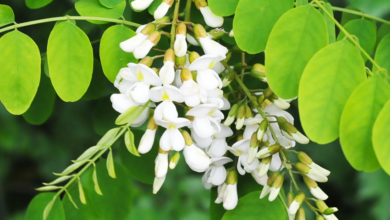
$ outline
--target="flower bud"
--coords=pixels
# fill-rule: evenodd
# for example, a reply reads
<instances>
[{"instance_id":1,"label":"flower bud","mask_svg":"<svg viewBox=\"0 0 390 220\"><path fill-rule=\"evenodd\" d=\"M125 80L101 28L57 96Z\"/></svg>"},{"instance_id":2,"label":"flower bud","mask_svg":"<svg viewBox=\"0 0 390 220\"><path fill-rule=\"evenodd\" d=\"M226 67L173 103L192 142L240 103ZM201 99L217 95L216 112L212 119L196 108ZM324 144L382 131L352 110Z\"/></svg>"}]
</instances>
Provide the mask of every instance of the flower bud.
<instances>
[{"instance_id":1,"label":"flower bud","mask_svg":"<svg viewBox=\"0 0 390 220\"><path fill-rule=\"evenodd\" d=\"M163 178L159 178L155 177L153 184L153 194L156 194L160 189L164 182L166 177L164 176Z\"/></svg>"},{"instance_id":2,"label":"flower bud","mask_svg":"<svg viewBox=\"0 0 390 220\"><path fill-rule=\"evenodd\" d=\"M280 191L282 186L283 186L284 178L283 174L279 174L275 179L272 185L269 197L269 201L271 202L275 200L278 195Z\"/></svg>"},{"instance_id":3,"label":"flower bud","mask_svg":"<svg viewBox=\"0 0 390 220\"><path fill-rule=\"evenodd\" d=\"M320 200L316 200L316 203L317 207L322 214L326 209L328 209L328 207L324 201Z\"/></svg>"},{"instance_id":4,"label":"flower bud","mask_svg":"<svg viewBox=\"0 0 390 220\"><path fill-rule=\"evenodd\" d=\"M170 169L174 169L178 163L180 159L180 154L181 153L177 152L171 157L170 161L169 166Z\"/></svg>"},{"instance_id":5,"label":"flower bud","mask_svg":"<svg viewBox=\"0 0 390 220\"><path fill-rule=\"evenodd\" d=\"M281 146L276 144L274 145L272 145L268 147L265 147L261 149L260 150L256 155L256 157L260 159L263 158L268 157L278 152L281 148Z\"/></svg>"},{"instance_id":6,"label":"flower bud","mask_svg":"<svg viewBox=\"0 0 390 220\"><path fill-rule=\"evenodd\" d=\"M185 67L187 58L186 56L182 56L182 57L175 56L175 64L177 67L181 67L181 68Z\"/></svg>"},{"instance_id":7,"label":"flower bud","mask_svg":"<svg viewBox=\"0 0 390 220\"><path fill-rule=\"evenodd\" d=\"M150 40L153 44L154 46L157 45L158 41L159 42L161 38L161 33L159 31L155 31L153 32L148 36L148 40Z\"/></svg>"},{"instance_id":8,"label":"flower bud","mask_svg":"<svg viewBox=\"0 0 390 220\"><path fill-rule=\"evenodd\" d=\"M238 112L239 106L239 104L237 103L233 105L230 110L228 114L228 116L224 123L225 126L229 126L233 123Z\"/></svg>"},{"instance_id":9,"label":"flower bud","mask_svg":"<svg viewBox=\"0 0 390 220\"><path fill-rule=\"evenodd\" d=\"M187 33L187 28L185 23L179 23L176 29L176 34L186 35Z\"/></svg>"},{"instance_id":10,"label":"flower bud","mask_svg":"<svg viewBox=\"0 0 390 220\"><path fill-rule=\"evenodd\" d=\"M260 178L266 175L268 171L272 160L272 156L264 158L263 158L259 166L259 171L258 175Z\"/></svg>"},{"instance_id":11,"label":"flower bud","mask_svg":"<svg viewBox=\"0 0 390 220\"><path fill-rule=\"evenodd\" d=\"M142 59L139 63L139 64L143 64L149 67L151 67L151 66L153 63L153 58L149 57L146 57Z\"/></svg>"},{"instance_id":12,"label":"flower bud","mask_svg":"<svg viewBox=\"0 0 390 220\"><path fill-rule=\"evenodd\" d=\"M298 131L295 127L284 118L282 117L277 117L277 121L279 126L281 129L284 136L291 140L294 140L302 144L306 144L309 143L309 139Z\"/></svg>"},{"instance_id":13,"label":"flower bud","mask_svg":"<svg viewBox=\"0 0 390 220\"><path fill-rule=\"evenodd\" d=\"M153 145L157 128L158 127L153 117L150 117L150 119L146 131L142 137L138 148L138 152L141 154L143 154L148 153L151 149Z\"/></svg>"},{"instance_id":14,"label":"flower bud","mask_svg":"<svg viewBox=\"0 0 390 220\"><path fill-rule=\"evenodd\" d=\"M199 24L195 24L194 26L194 30L195 36L197 39L202 38L203 38L207 37L207 33L203 26Z\"/></svg>"},{"instance_id":15,"label":"flower bud","mask_svg":"<svg viewBox=\"0 0 390 220\"><path fill-rule=\"evenodd\" d=\"M250 107L249 106L245 106L246 109L244 110L246 111L245 114L245 119L247 119L253 117L252 111Z\"/></svg>"},{"instance_id":16,"label":"flower bud","mask_svg":"<svg viewBox=\"0 0 390 220\"><path fill-rule=\"evenodd\" d=\"M201 8L199 7L204 7L208 6L207 2L204 0L195 0L194 2L198 10Z\"/></svg>"},{"instance_id":17,"label":"flower bud","mask_svg":"<svg viewBox=\"0 0 390 220\"><path fill-rule=\"evenodd\" d=\"M185 143L188 147L189 146L193 145L193 141L190 134L185 130L183 130L182 133L183 137L185 141Z\"/></svg>"},{"instance_id":18,"label":"flower bud","mask_svg":"<svg viewBox=\"0 0 390 220\"><path fill-rule=\"evenodd\" d=\"M258 141L256 135L256 133L253 133L253 134L250 141L250 147L249 149L247 162L248 164L252 164L256 157L255 158L258 148Z\"/></svg>"},{"instance_id":19,"label":"flower bud","mask_svg":"<svg viewBox=\"0 0 390 220\"><path fill-rule=\"evenodd\" d=\"M290 207L290 206L294 200L295 197L293 191L290 191L287 196L287 206Z\"/></svg>"},{"instance_id":20,"label":"flower bud","mask_svg":"<svg viewBox=\"0 0 390 220\"><path fill-rule=\"evenodd\" d=\"M267 82L267 80L265 72L265 66L261 64L258 63L254 65L250 73L250 75L254 77L259 79L264 82Z\"/></svg>"},{"instance_id":21,"label":"flower bud","mask_svg":"<svg viewBox=\"0 0 390 220\"><path fill-rule=\"evenodd\" d=\"M224 32L222 30L216 29L214 29L209 32L209 33L212 37L213 40L217 40L223 37L224 36Z\"/></svg>"},{"instance_id":22,"label":"flower bud","mask_svg":"<svg viewBox=\"0 0 390 220\"><path fill-rule=\"evenodd\" d=\"M155 161L155 172L156 178L162 178L166 176L168 169L168 152L163 150L160 148L159 147L159 152L157 157Z\"/></svg>"},{"instance_id":23,"label":"flower bud","mask_svg":"<svg viewBox=\"0 0 390 220\"><path fill-rule=\"evenodd\" d=\"M168 49L165 53L164 58L164 62L168 61L172 61L173 63L175 60L175 55L173 49Z\"/></svg>"},{"instance_id":24,"label":"flower bud","mask_svg":"<svg viewBox=\"0 0 390 220\"><path fill-rule=\"evenodd\" d=\"M229 37L234 37L234 35L233 28L229 33Z\"/></svg>"},{"instance_id":25,"label":"flower bud","mask_svg":"<svg viewBox=\"0 0 390 220\"><path fill-rule=\"evenodd\" d=\"M223 79L222 83L224 88L225 87L227 86L234 80L235 76L236 73L235 72L231 72Z\"/></svg>"},{"instance_id":26,"label":"flower bud","mask_svg":"<svg viewBox=\"0 0 390 220\"><path fill-rule=\"evenodd\" d=\"M303 174L317 182L327 182L328 180L328 178L324 175L316 170L304 164L304 163L299 162L295 164L296 169L302 174Z\"/></svg>"},{"instance_id":27,"label":"flower bud","mask_svg":"<svg viewBox=\"0 0 390 220\"><path fill-rule=\"evenodd\" d=\"M134 49L133 54L135 58L140 59L145 57L149 52L152 48L154 46L158 43L161 37L161 35L159 31L155 31L151 33L146 40L141 43L143 44L141 44Z\"/></svg>"},{"instance_id":28,"label":"flower bud","mask_svg":"<svg viewBox=\"0 0 390 220\"><path fill-rule=\"evenodd\" d=\"M170 18L167 16L165 16L160 19L155 20L156 25L157 23L156 29L161 29L167 26L168 25L163 23L168 23L170 22Z\"/></svg>"},{"instance_id":29,"label":"flower bud","mask_svg":"<svg viewBox=\"0 0 390 220\"><path fill-rule=\"evenodd\" d=\"M150 6L150 4L154 1L152 0L135 0L131 2L131 7L136 11L140 11L144 10Z\"/></svg>"},{"instance_id":30,"label":"flower bud","mask_svg":"<svg viewBox=\"0 0 390 220\"><path fill-rule=\"evenodd\" d=\"M260 142L261 141L264 139L264 134L265 136L268 125L268 121L267 120L263 120L260 124L257 132L257 138Z\"/></svg>"},{"instance_id":31,"label":"flower bud","mask_svg":"<svg viewBox=\"0 0 390 220\"><path fill-rule=\"evenodd\" d=\"M188 80L193 79L192 74L188 69L184 68L183 68L181 72L181 78L182 82L184 82Z\"/></svg>"},{"instance_id":32,"label":"flower bud","mask_svg":"<svg viewBox=\"0 0 390 220\"><path fill-rule=\"evenodd\" d=\"M201 56L196 52L190 52L189 57L189 62L192 63Z\"/></svg>"},{"instance_id":33,"label":"flower bud","mask_svg":"<svg viewBox=\"0 0 390 220\"><path fill-rule=\"evenodd\" d=\"M274 172L268 177L267 184L263 187L260 197L260 199L264 198L271 190L273 184L276 178L279 174L279 172L277 171L275 172Z\"/></svg>"},{"instance_id":34,"label":"flower bud","mask_svg":"<svg viewBox=\"0 0 390 220\"><path fill-rule=\"evenodd\" d=\"M304 181L307 186L309 189L312 195L318 199L323 200L325 200L329 197L320 189L322 188L319 188L317 183L313 180L306 176L303 176Z\"/></svg>"},{"instance_id":35,"label":"flower bud","mask_svg":"<svg viewBox=\"0 0 390 220\"><path fill-rule=\"evenodd\" d=\"M316 220L325 220L325 218L323 216L319 215L317 215L316 218Z\"/></svg>"},{"instance_id":36,"label":"flower bud","mask_svg":"<svg viewBox=\"0 0 390 220\"><path fill-rule=\"evenodd\" d=\"M264 94L261 94L261 95L257 97L257 100L258 104L262 104L264 102L265 98Z\"/></svg>"},{"instance_id":37,"label":"flower bud","mask_svg":"<svg viewBox=\"0 0 390 220\"><path fill-rule=\"evenodd\" d=\"M156 25L154 23L150 23L148 24L142 29L141 33L148 36L149 35L155 31L156 29Z\"/></svg>"},{"instance_id":38,"label":"flower bud","mask_svg":"<svg viewBox=\"0 0 390 220\"><path fill-rule=\"evenodd\" d=\"M303 210L303 207L300 207L297 214L296 220L306 220L304 208Z\"/></svg>"},{"instance_id":39,"label":"flower bud","mask_svg":"<svg viewBox=\"0 0 390 220\"><path fill-rule=\"evenodd\" d=\"M223 201L223 205L224 209L229 210L230 210L234 209L237 205L238 201L237 188L237 183L233 184L228 184L226 188L226 193L224 196Z\"/></svg>"},{"instance_id":40,"label":"flower bud","mask_svg":"<svg viewBox=\"0 0 390 220\"><path fill-rule=\"evenodd\" d=\"M306 153L302 152L298 152L297 155L298 159L303 163L315 170L319 172L323 175L325 176L329 176L330 175L330 171L327 170L313 162L313 161Z\"/></svg>"},{"instance_id":41,"label":"flower bud","mask_svg":"<svg viewBox=\"0 0 390 220\"><path fill-rule=\"evenodd\" d=\"M154 12L154 16L155 20L157 20L163 18L165 16L169 9L172 5L174 1L175 0L163 0L162 2L157 8Z\"/></svg>"},{"instance_id":42,"label":"flower bud","mask_svg":"<svg viewBox=\"0 0 390 220\"><path fill-rule=\"evenodd\" d=\"M300 193L296 196L291 204L288 209L289 214L294 215L296 214L302 203L305 199L305 194L301 192L302 193Z\"/></svg>"},{"instance_id":43,"label":"flower bud","mask_svg":"<svg viewBox=\"0 0 390 220\"><path fill-rule=\"evenodd\" d=\"M335 207L330 207L332 208L328 208L322 213L325 215L331 215L338 211L339 210Z\"/></svg>"},{"instance_id":44,"label":"flower bud","mask_svg":"<svg viewBox=\"0 0 390 220\"><path fill-rule=\"evenodd\" d=\"M205 152L193 144L189 145L187 145L187 144L192 142L192 140L189 135L187 131L186 134L183 131L183 136L185 136L186 144L186 146L184 147L183 154L186 162L191 169L196 172L203 172L207 170L212 162L210 158L207 156Z\"/></svg>"},{"instance_id":45,"label":"flower bud","mask_svg":"<svg viewBox=\"0 0 390 220\"><path fill-rule=\"evenodd\" d=\"M246 113L246 105L242 104L238 109L237 116L236 129L239 130L243 127L245 119Z\"/></svg>"}]
</instances>

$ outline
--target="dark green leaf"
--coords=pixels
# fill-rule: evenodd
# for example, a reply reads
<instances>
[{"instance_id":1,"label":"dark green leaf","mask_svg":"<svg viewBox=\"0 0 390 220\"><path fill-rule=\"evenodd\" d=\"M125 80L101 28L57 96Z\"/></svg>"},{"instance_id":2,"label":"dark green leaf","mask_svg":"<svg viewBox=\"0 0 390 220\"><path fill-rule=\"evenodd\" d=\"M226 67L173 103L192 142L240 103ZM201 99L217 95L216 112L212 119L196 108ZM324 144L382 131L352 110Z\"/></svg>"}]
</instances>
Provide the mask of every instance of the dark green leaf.
<instances>
[{"instance_id":1,"label":"dark green leaf","mask_svg":"<svg viewBox=\"0 0 390 220\"><path fill-rule=\"evenodd\" d=\"M259 194L260 196L261 191L256 191L248 194L238 200L238 203L236 208L232 210L226 212L222 219L223 220L237 220L235 219L248 220L254 219L259 220L282 220L287 219L287 212L283 205L282 201L278 197L274 202L269 202L267 198L259 199Z\"/></svg>"},{"instance_id":2,"label":"dark green leaf","mask_svg":"<svg viewBox=\"0 0 390 220\"><path fill-rule=\"evenodd\" d=\"M55 102L56 96L55 92L49 78L44 74L42 73L39 87L36 95L30 107L23 115L26 121L34 125L38 125L42 124L49 118L53 111Z\"/></svg>"},{"instance_id":3,"label":"dark green leaf","mask_svg":"<svg viewBox=\"0 0 390 220\"><path fill-rule=\"evenodd\" d=\"M225 18L224 21L223 27L225 31L231 32L229 31L233 30L233 18ZM222 38L223 41L227 43L232 45L236 45L236 42L234 37L230 37L228 34L224 34Z\"/></svg>"},{"instance_id":4,"label":"dark green leaf","mask_svg":"<svg viewBox=\"0 0 390 220\"><path fill-rule=\"evenodd\" d=\"M47 206L53 199L56 193L41 193L36 196L33 199L30 203L27 209L26 215L25 216L25 220L37 220L44 219L44 211ZM49 220L65 220L65 214L60 199L57 197L54 201L46 219Z\"/></svg>"},{"instance_id":5,"label":"dark green leaf","mask_svg":"<svg viewBox=\"0 0 390 220\"><path fill-rule=\"evenodd\" d=\"M340 126L340 140L343 151L350 164L356 169L361 171L370 172L374 171L380 167L373 148L372 141L372 131L376 118L383 107L390 98L390 87L379 75L375 75L358 86L351 95L346 104L341 117Z\"/></svg>"},{"instance_id":6,"label":"dark green leaf","mask_svg":"<svg viewBox=\"0 0 390 220\"><path fill-rule=\"evenodd\" d=\"M0 27L10 23L14 22L15 19L13 10L12 9L12 8L7 5L0 4Z\"/></svg>"},{"instance_id":7,"label":"dark green leaf","mask_svg":"<svg viewBox=\"0 0 390 220\"><path fill-rule=\"evenodd\" d=\"M115 121L117 117L117 112L113 109L112 104L109 97L104 97L106 98L99 99L94 108L93 113L93 126L96 133L100 135L104 135L108 130L115 126Z\"/></svg>"},{"instance_id":8,"label":"dark green leaf","mask_svg":"<svg viewBox=\"0 0 390 220\"><path fill-rule=\"evenodd\" d=\"M390 102L389 100L380 112L375 122L373 130L373 134L372 139L375 152L380 165L386 173L390 175L390 136L388 133L388 127L390 123Z\"/></svg>"},{"instance_id":9,"label":"dark green leaf","mask_svg":"<svg viewBox=\"0 0 390 220\"><path fill-rule=\"evenodd\" d=\"M8 111L13 114L17 115L24 114L30 106L37 92L40 79L41 67L41 56L38 47L30 37L16 30L6 34L0 38L0 84L0 99Z\"/></svg>"},{"instance_id":10,"label":"dark green leaf","mask_svg":"<svg viewBox=\"0 0 390 220\"><path fill-rule=\"evenodd\" d=\"M92 79L89 87L86 93L83 95L82 100L93 100L98 99L102 97L108 93L106 86L107 80L104 76L103 72L102 67L97 59L94 59L93 72Z\"/></svg>"},{"instance_id":11,"label":"dark green leaf","mask_svg":"<svg viewBox=\"0 0 390 220\"><path fill-rule=\"evenodd\" d=\"M78 13L82 16L100 17L116 19L121 17L123 14L124 10L126 6L126 1L124 1L115 7L113 8L107 8L102 5L99 1L100 0L81 0L77 2L76 1L75 7ZM90 21L91 23L100 24L104 24L109 22L103 21Z\"/></svg>"},{"instance_id":12,"label":"dark green leaf","mask_svg":"<svg viewBox=\"0 0 390 220\"><path fill-rule=\"evenodd\" d=\"M99 0L102 5L108 8L112 8L117 6L124 1L126 0Z\"/></svg>"},{"instance_id":13,"label":"dark green leaf","mask_svg":"<svg viewBox=\"0 0 390 220\"><path fill-rule=\"evenodd\" d=\"M304 5L291 10L284 14L276 23L270 35L266 50L267 51L265 60L266 68L266 76L271 89L279 96L285 99L295 98L298 94L298 86L304 69L309 61L315 53L328 44L328 33L326 24L320 12L310 5Z\"/></svg>"},{"instance_id":14,"label":"dark green leaf","mask_svg":"<svg viewBox=\"0 0 390 220\"><path fill-rule=\"evenodd\" d=\"M219 16L229 16L234 14L237 6L239 2L239 0L208 0L208 5L213 13Z\"/></svg>"},{"instance_id":15,"label":"dark green leaf","mask_svg":"<svg viewBox=\"0 0 390 220\"><path fill-rule=\"evenodd\" d=\"M281 0L277 1L271 0L241 0L237 7L233 25L235 38L239 47L243 50L251 54L255 54L264 51L267 43L268 38L273 27L280 17L287 11L292 8L294 4L294 0Z\"/></svg>"},{"instance_id":16,"label":"dark green leaf","mask_svg":"<svg viewBox=\"0 0 390 220\"><path fill-rule=\"evenodd\" d=\"M91 81L93 68L93 56L91 44L87 36L83 31L73 24L69 22L64 22L55 26L49 37L47 55L51 81L57 93L62 100L69 102L73 102L79 100L84 95L88 88Z\"/></svg>"},{"instance_id":17,"label":"dark green leaf","mask_svg":"<svg viewBox=\"0 0 390 220\"><path fill-rule=\"evenodd\" d=\"M346 40L344 40L327 46L314 55L306 67L299 85L299 109L302 125L304 130L310 139L318 143L323 144L330 143L339 137L339 129L341 114L348 99L356 87L366 79L365 68L363 60L354 46Z\"/></svg>"},{"instance_id":18,"label":"dark green leaf","mask_svg":"<svg viewBox=\"0 0 390 220\"><path fill-rule=\"evenodd\" d=\"M135 36L135 32L132 30L122 25L114 25L107 29L104 33L101 39L100 48L100 57L104 73L108 79L112 82L114 82L117 75L120 69L127 66L128 63L136 63L139 61L134 58L133 54L124 52L119 46L120 43L134 36Z\"/></svg>"},{"instance_id":19,"label":"dark green leaf","mask_svg":"<svg viewBox=\"0 0 390 220\"><path fill-rule=\"evenodd\" d=\"M362 48L369 54L371 54L375 46L376 38L376 28L370 21L362 19L357 19L359 20L353 20L347 23L344 27L349 34L354 35L359 39L359 43ZM345 38L345 34L341 31L337 38L338 41L342 40ZM365 61L368 60L366 56L362 54L363 57Z\"/></svg>"}]
</instances>

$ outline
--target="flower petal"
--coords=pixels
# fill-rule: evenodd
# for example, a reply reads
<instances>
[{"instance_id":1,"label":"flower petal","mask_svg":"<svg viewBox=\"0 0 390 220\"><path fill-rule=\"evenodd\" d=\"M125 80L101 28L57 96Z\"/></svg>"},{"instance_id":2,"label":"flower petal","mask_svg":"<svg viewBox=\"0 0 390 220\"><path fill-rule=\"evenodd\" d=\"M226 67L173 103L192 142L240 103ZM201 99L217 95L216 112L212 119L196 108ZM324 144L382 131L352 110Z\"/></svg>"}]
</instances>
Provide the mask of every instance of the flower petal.
<instances>
[{"instance_id":1,"label":"flower petal","mask_svg":"<svg viewBox=\"0 0 390 220\"><path fill-rule=\"evenodd\" d=\"M204 7L200 7L200 10L202 14L207 25L211 27L220 27L222 26L224 21L223 17L215 15L208 6Z\"/></svg>"},{"instance_id":2,"label":"flower petal","mask_svg":"<svg viewBox=\"0 0 390 220\"><path fill-rule=\"evenodd\" d=\"M141 33L138 34L127 40L120 43L120 45L119 45L122 50L126 52L133 52L135 49L137 47L143 43L147 38L148 36Z\"/></svg>"},{"instance_id":3,"label":"flower petal","mask_svg":"<svg viewBox=\"0 0 390 220\"><path fill-rule=\"evenodd\" d=\"M135 102L135 101L128 97L124 94L113 94L110 98L114 109L118 112L121 113L125 112L128 108L139 105L139 104Z\"/></svg>"}]
</instances>

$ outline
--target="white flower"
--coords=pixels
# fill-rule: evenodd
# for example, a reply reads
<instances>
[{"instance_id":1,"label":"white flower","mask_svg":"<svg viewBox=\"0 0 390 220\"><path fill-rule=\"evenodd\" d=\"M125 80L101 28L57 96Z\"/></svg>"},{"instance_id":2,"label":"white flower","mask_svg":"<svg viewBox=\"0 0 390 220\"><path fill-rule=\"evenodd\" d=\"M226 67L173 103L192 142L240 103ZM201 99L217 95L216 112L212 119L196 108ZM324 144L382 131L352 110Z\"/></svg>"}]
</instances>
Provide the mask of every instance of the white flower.
<instances>
[{"instance_id":1,"label":"white flower","mask_svg":"<svg viewBox=\"0 0 390 220\"><path fill-rule=\"evenodd\" d=\"M167 176L162 177L164 178L159 178L155 177L153 184L153 194L155 194L159 191L165 180L165 177Z\"/></svg>"},{"instance_id":2,"label":"white flower","mask_svg":"<svg viewBox=\"0 0 390 220\"><path fill-rule=\"evenodd\" d=\"M229 33L229 37L234 37L234 33L233 28Z\"/></svg>"},{"instance_id":3,"label":"white flower","mask_svg":"<svg viewBox=\"0 0 390 220\"><path fill-rule=\"evenodd\" d=\"M150 6L150 4L154 1L152 0L133 0L135 1L131 2L131 5L133 9L139 11L144 10Z\"/></svg>"},{"instance_id":4,"label":"white flower","mask_svg":"<svg viewBox=\"0 0 390 220\"><path fill-rule=\"evenodd\" d=\"M145 35L140 32L141 33L137 33L137 35L127 40L120 43L120 46L123 51L128 52L132 52L148 38L148 35Z\"/></svg>"},{"instance_id":5,"label":"white flower","mask_svg":"<svg viewBox=\"0 0 390 220\"><path fill-rule=\"evenodd\" d=\"M221 157L226 153L228 146L227 141L226 143L226 138L232 136L233 134L233 132L230 127L228 127L222 124L220 124L221 130L213 136L216 138L213 141L212 139L211 145L207 148L206 152L212 157Z\"/></svg>"},{"instance_id":6,"label":"white flower","mask_svg":"<svg viewBox=\"0 0 390 220\"><path fill-rule=\"evenodd\" d=\"M154 18L157 20L163 18L166 14L171 6L171 5L168 4L164 2L162 2L155 11L154 14Z\"/></svg>"},{"instance_id":7,"label":"white flower","mask_svg":"<svg viewBox=\"0 0 390 220\"><path fill-rule=\"evenodd\" d=\"M197 135L193 128L193 127L190 128L191 132L191 136L197 144L198 147L202 148L206 148L210 146L213 140L211 136L206 138L202 138Z\"/></svg>"},{"instance_id":8,"label":"white flower","mask_svg":"<svg viewBox=\"0 0 390 220\"><path fill-rule=\"evenodd\" d=\"M141 59L145 57L146 57L149 52L153 47L155 44L151 41L147 39L144 41L138 46L134 49L133 54L136 59Z\"/></svg>"},{"instance_id":9,"label":"white flower","mask_svg":"<svg viewBox=\"0 0 390 220\"><path fill-rule=\"evenodd\" d=\"M214 54L219 55L225 58L227 53L228 53L228 49L217 42L207 37L200 37L199 40L200 44L201 44L205 54Z\"/></svg>"},{"instance_id":10,"label":"white flower","mask_svg":"<svg viewBox=\"0 0 390 220\"><path fill-rule=\"evenodd\" d=\"M163 85L170 85L173 81L175 77L175 73L174 66L175 65L173 61L165 61L163 67L160 69L159 74L161 80Z\"/></svg>"},{"instance_id":11,"label":"white flower","mask_svg":"<svg viewBox=\"0 0 390 220\"><path fill-rule=\"evenodd\" d=\"M187 146L187 144L184 148L183 152L185 159L186 162L190 168L196 172L203 172L207 170L212 161L210 159L206 154L204 151L192 144L193 145Z\"/></svg>"},{"instance_id":12,"label":"white flower","mask_svg":"<svg viewBox=\"0 0 390 220\"><path fill-rule=\"evenodd\" d=\"M221 65L219 61L223 59L224 58L218 55L204 55L197 59L192 63L191 64L188 69L191 71L197 71L197 83L203 88L207 90L213 90L217 88L222 88L222 82L219 76L212 68L216 66L219 68L220 64Z\"/></svg>"},{"instance_id":13,"label":"white flower","mask_svg":"<svg viewBox=\"0 0 390 220\"><path fill-rule=\"evenodd\" d=\"M186 38L188 42L194 46L199 46L199 44L193 36L188 33L187 32ZM212 37L210 34L210 39Z\"/></svg>"},{"instance_id":14,"label":"white flower","mask_svg":"<svg viewBox=\"0 0 390 220\"><path fill-rule=\"evenodd\" d=\"M222 26L224 21L223 17L218 16L213 13L208 6L204 7L200 7L200 10L202 14L207 25L211 27L218 27Z\"/></svg>"},{"instance_id":15,"label":"white flower","mask_svg":"<svg viewBox=\"0 0 390 220\"><path fill-rule=\"evenodd\" d=\"M312 188L310 188L310 191L312 195L318 199L322 200L326 200L328 197L328 195L323 192L321 188L317 186L318 187Z\"/></svg>"},{"instance_id":16,"label":"white flower","mask_svg":"<svg viewBox=\"0 0 390 220\"><path fill-rule=\"evenodd\" d=\"M188 111L186 115L193 116L194 116L193 127L193 128L197 135L201 138L206 138L211 136L215 134L220 131L220 122L224 117L223 113L217 109L217 106L212 104L202 104Z\"/></svg>"},{"instance_id":17,"label":"white flower","mask_svg":"<svg viewBox=\"0 0 390 220\"><path fill-rule=\"evenodd\" d=\"M184 97L182 93L177 87L169 85L165 85L167 86L159 86L155 87L150 90L150 99L154 102L168 101L172 101L179 102L180 103L184 101Z\"/></svg>"},{"instance_id":18,"label":"white flower","mask_svg":"<svg viewBox=\"0 0 390 220\"><path fill-rule=\"evenodd\" d=\"M242 175L246 174L244 173L246 172L250 173L255 170L256 170L259 165L259 161L258 160L254 160L252 164L247 164L248 158L248 154L250 146L250 139L245 139L238 141L231 147L227 149L232 153L237 156L239 156L237 164L237 171Z\"/></svg>"},{"instance_id":19,"label":"white flower","mask_svg":"<svg viewBox=\"0 0 390 220\"><path fill-rule=\"evenodd\" d=\"M185 56L187 51L187 47L186 36L182 34L176 34L176 36L174 46L175 55L179 57Z\"/></svg>"},{"instance_id":20,"label":"white flower","mask_svg":"<svg viewBox=\"0 0 390 220\"><path fill-rule=\"evenodd\" d=\"M166 176L168 169L168 154L167 152L161 153L159 151L157 158L156 156L155 165L155 174L156 178L162 178Z\"/></svg>"},{"instance_id":21,"label":"white flower","mask_svg":"<svg viewBox=\"0 0 390 220\"><path fill-rule=\"evenodd\" d=\"M238 201L237 188L237 183L231 185L229 184L228 184L224 195L223 202L223 206L226 210L230 210L234 209L237 205Z\"/></svg>"},{"instance_id":22,"label":"white flower","mask_svg":"<svg viewBox=\"0 0 390 220\"><path fill-rule=\"evenodd\" d=\"M207 97L208 95L207 90L204 89L199 85L192 79L191 79L184 81L181 86L180 89L184 96L184 100L187 106L194 107L198 106L201 103L206 103L207 101Z\"/></svg>"},{"instance_id":23,"label":"white flower","mask_svg":"<svg viewBox=\"0 0 390 220\"><path fill-rule=\"evenodd\" d=\"M122 94L125 94L128 89L135 83L139 81L138 80L134 74L132 72L130 68L121 68L115 80L114 85Z\"/></svg>"},{"instance_id":24,"label":"white flower","mask_svg":"<svg viewBox=\"0 0 390 220\"><path fill-rule=\"evenodd\" d=\"M140 111L143 107L137 103L131 98L127 96L124 94L114 94L110 97L113 107L117 112L122 113L124 112L131 107L137 106ZM148 116L149 109L148 107L144 109L144 110L133 122L130 126L136 127L141 126L146 120Z\"/></svg>"},{"instance_id":25,"label":"white flower","mask_svg":"<svg viewBox=\"0 0 390 220\"><path fill-rule=\"evenodd\" d=\"M227 188L227 184L225 183L221 184L223 185L219 185L217 191L218 189L218 195L215 201L216 204L220 204L223 200L225 192Z\"/></svg>"},{"instance_id":26,"label":"white flower","mask_svg":"<svg viewBox=\"0 0 390 220\"><path fill-rule=\"evenodd\" d=\"M157 129L147 129L145 133L144 133L142 137L138 148L138 152L141 154L143 154L148 153L151 149L153 145L155 137L155 136Z\"/></svg>"},{"instance_id":27,"label":"white flower","mask_svg":"<svg viewBox=\"0 0 390 220\"><path fill-rule=\"evenodd\" d=\"M267 182L268 178L267 174L261 177L258 176L260 175L258 175L260 171L260 165L257 169L252 171L251 174L252 176L258 184L265 186L267 185Z\"/></svg>"},{"instance_id":28,"label":"white flower","mask_svg":"<svg viewBox=\"0 0 390 220\"><path fill-rule=\"evenodd\" d=\"M211 158L211 164L202 177L202 182L205 188L209 189L214 185L218 186L224 183L226 179L226 173L227 175L226 169L223 165L232 161L233 160L227 157L213 157L215 158Z\"/></svg>"}]
</instances>

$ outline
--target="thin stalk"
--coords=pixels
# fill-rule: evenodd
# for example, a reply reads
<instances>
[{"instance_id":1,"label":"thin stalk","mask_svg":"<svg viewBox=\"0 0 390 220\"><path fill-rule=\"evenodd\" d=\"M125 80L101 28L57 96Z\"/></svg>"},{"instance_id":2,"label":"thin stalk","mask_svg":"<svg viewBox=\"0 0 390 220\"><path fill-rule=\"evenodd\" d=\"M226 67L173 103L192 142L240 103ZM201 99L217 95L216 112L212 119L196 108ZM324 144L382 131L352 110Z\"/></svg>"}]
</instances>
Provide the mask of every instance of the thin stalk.
<instances>
[{"instance_id":1,"label":"thin stalk","mask_svg":"<svg viewBox=\"0 0 390 220\"><path fill-rule=\"evenodd\" d=\"M184 21L188 21L186 22L190 21L191 12L192 0L187 0L186 6L185 9L185 14Z\"/></svg>"},{"instance_id":2,"label":"thin stalk","mask_svg":"<svg viewBox=\"0 0 390 220\"><path fill-rule=\"evenodd\" d=\"M114 19L99 17L79 16L65 16L61 17L57 17L42 19L27 22L16 24L0 29L0 33L17 28L38 24L51 22L67 20L88 20L101 21L105 21L115 23L119 23L131 26L137 27L141 26L140 24L124 20Z\"/></svg>"},{"instance_id":3,"label":"thin stalk","mask_svg":"<svg viewBox=\"0 0 390 220\"><path fill-rule=\"evenodd\" d=\"M175 40L176 35L175 31L176 33L176 24L178 20L179 8L180 4L180 0L176 0L175 5L173 17L171 31L171 38L170 47L173 48Z\"/></svg>"}]
</instances>

